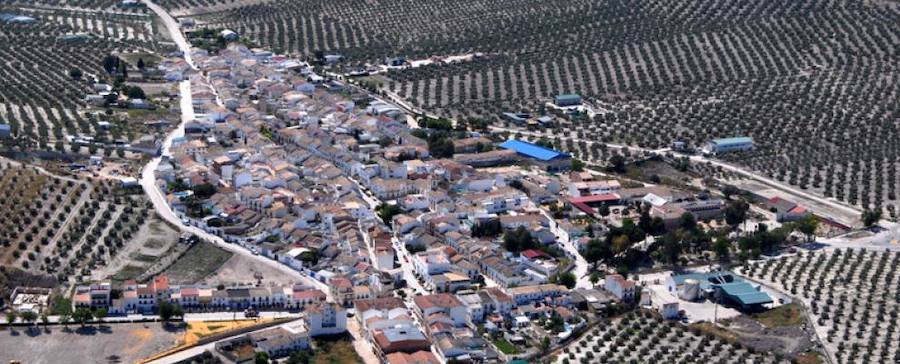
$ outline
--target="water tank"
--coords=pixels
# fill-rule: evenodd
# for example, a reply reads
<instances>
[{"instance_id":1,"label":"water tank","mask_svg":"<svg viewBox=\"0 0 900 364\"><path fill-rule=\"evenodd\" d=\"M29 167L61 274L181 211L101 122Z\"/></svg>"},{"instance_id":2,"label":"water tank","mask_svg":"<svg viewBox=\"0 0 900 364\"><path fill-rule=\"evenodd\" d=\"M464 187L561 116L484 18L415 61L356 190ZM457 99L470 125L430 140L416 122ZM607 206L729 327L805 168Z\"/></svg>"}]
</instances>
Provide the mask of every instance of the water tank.
<instances>
[{"instance_id":1,"label":"water tank","mask_svg":"<svg viewBox=\"0 0 900 364\"><path fill-rule=\"evenodd\" d=\"M690 301L694 301L699 298L700 288L700 282L695 279L686 279L683 284L679 293L679 297L684 300Z\"/></svg>"}]
</instances>

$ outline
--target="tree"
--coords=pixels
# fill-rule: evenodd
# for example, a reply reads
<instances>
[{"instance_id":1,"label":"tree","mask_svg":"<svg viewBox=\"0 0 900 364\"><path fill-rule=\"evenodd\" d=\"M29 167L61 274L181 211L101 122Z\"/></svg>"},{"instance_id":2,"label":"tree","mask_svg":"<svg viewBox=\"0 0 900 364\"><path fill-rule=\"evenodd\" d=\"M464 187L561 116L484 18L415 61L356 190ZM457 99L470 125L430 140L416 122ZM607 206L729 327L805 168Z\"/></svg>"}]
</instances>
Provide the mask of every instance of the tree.
<instances>
[{"instance_id":1,"label":"tree","mask_svg":"<svg viewBox=\"0 0 900 364\"><path fill-rule=\"evenodd\" d=\"M509 251L515 253L521 252L521 251L533 248L535 244L534 239L528 230L522 226L520 226L513 230L509 230L505 232L503 238L504 244L504 248Z\"/></svg>"},{"instance_id":2,"label":"tree","mask_svg":"<svg viewBox=\"0 0 900 364\"><path fill-rule=\"evenodd\" d=\"M612 250L614 254L620 254L624 252L631 246L631 242L627 235L617 235L612 238Z\"/></svg>"},{"instance_id":3,"label":"tree","mask_svg":"<svg viewBox=\"0 0 900 364\"><path fill-rule=\"evenodd\" d=\"M729 202L726 206L724 211L726 223L734 228L745 221L747 217L747 213L749 209L749 204L742 200L735 200Z\"/></svg>"},{"instance_id":4,"label":"tree","mask_svg":"<svg viewBox=\"0 0 900 364\"><path fill-rule=\"evenodd\" d=\"M596 272L591 272L589 279L592 284L595 285L599 282L601 278L600 273L595 271Z\"/></svg>"},{"instance_id":5,"label":"tree","mask_svg":"<svg viewBox=\"0 0 900 364\"><path fill-rule=\"evenodd\" d=\"M664 236L663 240L662 251L662 255L666 262L673 265L678 263L678 259L680 255L682 250L681 241L681 233L677 232L670 232Z\"/></svg>"},{"instance_id":6,"label":"tree","mask_svg":"<svg viewBox=\"0 0 900 364\"><path fill-rule=\"evenodd\" d=\"M137 64L137 68L140 70L144 70L145 68L145 64L143 59L141 58L139 58Z\"/></svg>"},{"instance_id":7,"label":"tree","mask_svg":"<svg viewBox=\"0 0 900 364\"><path fill-rule=\"evenodd\" d=\"M608 159L609 169L614 172L621 173L625 173L626 158L620 154L615 154Z\"/></svg>"},{"instance_id":8,"label":"tree","mask_svg":"<svg viewBox=\"0 0 900 364\"><path fill-rule=\"evenodd\" d=\"M498 236L502 231L502 227L501 222L497 219L493 219L485 221L479 221L473 225L471 235L474 237L483 237L492 238Z\"/></svg>"},{"instance_id":9,"label":"tree","mask_svg":"<svg viewBox=\"0 0 900 364\"><path fill-rule=\"evenodd\" d=\"M30 325L33 323L37 320L38 316L35 312L31 311L25 311L21 313L21 317L23 321Z\"/></svg>"},{"instance_id":10,"label":"tree","mask_svg":"<svg viewBox=\"0 0 900 364\"><path fill-rule=\"evenodd\" d=\"M392 204L383 203L376 208L376 212L385 224L391 224L394 216L400 214L402 211L398 205Z\"/></svg>"},{"instance_id":11,"label":"tree","mask_svg":"<svg viewBox=\"0 0 900 364\"><path fill-rule=\"evenodd\" d=\"M49 318L46 313L41 313L40 318L41 323L45 326L45 327L49 325Z\"/></svg>"},{"instance_id":12,"label":"tree","mask_svg":"<svg viewBox=\"0 0 900 364\"><path fill-rule=\"evenodd\" d=\"M580 172L584 170L585 164L581 160L574 158L573 158L571 162L571 167L572 171Z\"/></svg>"},{"instance_id":13,"label":"tree","mask_svg":"<svg viewBox=\"0 0 900 364\"><path fill-rule=\"evenodd\" d=\"M715 241L713 246L713 250L720 261L726 261L729 259L731 242L726 238L720 235Z\"/></svg>"},{"instance_id":14,"label":"tree","mask_svg":"<svg viewBox=\"0 0 900 364\"><path fill-rule=\"evenodd\" d=\"M69 76L74 79L81 79L83 75L83 72L78 68L71 68L69 71Z\"/></svg>"},{"instance_id":15,"label":"tree","mask_svg":"<svg viewBox=\"0 0 900 364\"><path fill-rule=\"evenodd\" d=\"M865 227L870 227L876 224L881 219L882 213L882 209L876 209L874 210L866 210L863 212L861 217Z\"/></svg>"},{"instance_id":16,"label":"tree","mask_svg":"<svg viewBox=\"0 0 900 364\"><path fill-rule=\"evenodd\" d=\"M90 309L83 307L76 309L72 316L73 319L81 325L81 327L84 327L88 321L89 321L93 318L93 314Z\"/></svg>"},{"instance_id":17,"label":"tree","mask_svg":"<svg viewBox=\"0 0 900 364\"><path fill-rule=\"evenodd\" d=\"M175 318L176 317L183 319L184 317L184 312L183 308L179 305L175 304L173 309L172 314Z\"/></svg>"},{"instance_id":18,"label":"tree","mask_svg":"<svg viewBox=\"0 0 900 364\"><path fill-rule=\"evenodd\" d=\"M287 361L288 364L309 364L311 359L309 353L305 350L300 350L291 354Z\"/></svg>"},{"instance_id":19,"label":"tree","mask_svg":"<svg viewBox=\"0 0 900 364\"><path fill-rule=\"evenodd\" d=\"M571 272L563 272L565 273L560 273L558 279L558 283L563 285L570 289L574 288L577 282L577 277Z\"/></svg>"},{"instance_id":20,"label":"tree","mask_svg":"<svg viewBox=\"0 0 900 364\"><path fill-rule=\"evenodd\" d=\"M695 217L690 212L686 212L681 215L679 220L679 224L680 228L686 231L693 231L697 228L697 223Z\"/></svg>"},{"instance_id":21,"label":"tree","mask_svg":"<svg viewBox=\"0 0 900 364\"><path fill-rule=\"evenodd\" d=\"M99 322L103 322L103 320L108 314L108 310L105 308L99 308L94 311L94 315Z\"/></svg>"},{"instance_id":22,"label":"tree","mask_svg":"<svg viewBox=\"0 0 900 364\"><path fill-rule=\"evenodd\" d=\"M71 318L70 314L66 313L62 313L64 314L59 315L59 322L65 327L63 328L67 328L67 324L71 321L72 318Z\"/></svg>"},{"instance_id":23,"label":"tree","mask_svg":"<svg viewBox=\"0 0 900 364\"><path fill-rule=\"evenodd\" d=\"M732 195L736 195L740 193L740 190L734 186L730 185L724 185L721 189L721 191L725 197L725 198L730 200Z\"/></svg>"},{"instance_id":24,"label":"tree","mask_svg":"<svg viewBox=\"0 0 900 364\"><path fill-rule=\"evenodd\" d=\"M540 351L541 353L545 353L549 350L551 342L550 341L549 337L545 336L541 339L539 346Z\"/></svg>"},{"instance_id":25,"label":"tree","mask_svg":"<svg viewBox=\"0 0 900 364\"><path fill-rule=\"evenodd\" d=\"M452 158L454 153L454 148L452 140L443 133L435 132L430 134L427 141L430 154L435 158L439 159L444 158Z\"/></svg>"},{"instance_id":26,"label":"tree","mask_svg":"<svg viewBox=\"0 0 900 364\"><path fill-rule=\"evenodd\" d=\"M159 305L159 314L160 318L164 321L169 321L175 314L175 306L171 303L167 301L162 301Z\"/></svg>"},{"instance_id":27,"label":"tree","mask_svg":"<svg viewBox=\"0 0 900 364\"><path fill-rule=\"evenodd\" d=\"M144 91L141 87L135 86L126 86L124 91L125 91L126 96L131 99L145 99L146 95Z\"/></svg>"},{"instance_id":28,"label":"tree","mask_svg":"<svg viewBox=\"0 0 900 364\"><path fill-rule=\"evenodd\" d=\"M10 311L7 311L6 316L7 323L11 325L13 323L14 323L17 317L18 316L16 311L12 310L8 310Z\"/></svg>"},{"instance_id":29,"label":"tree","mask_svg":"<svg viewBox=\"0 0 900 364\"><path fill-rule=\"evenodd\" d=\"M201 199L206 199L210 197L216 193L216 187L209 183L205 183L197 185L193 188L194 195Z\"/></svg>"},{"instance_id":30,"label":"tree","mask_svg":"<svg viewBox=\"0 0 900 364\"><path fill-rule=\"evenodd\" d=\"M257 364L268 364L269 362L269 357L267 353L265 352L257 352L255 355L254 359L254 363Z\"/></svg>"},{"instance_id":31,"label":"tree","mask_svg":"<svg viewBox=\"0 0 900 364\"><path fill-rule=\"evenodd\" d=\"M613 254L612 252L611 245L604 240L598 239L591 239L588 243L585 252L584 257L588 262L595 263L602 260L606 260L612 258Z\"/></svg>"},{"instance_id":32,"label":"tree","mask_svg":"<svg viewBox=\"0 0 900 364\"><path fill-rule=\"evenodd\" d=\"M102 64L105 71L110 74L114 73L117 69L119 62L118 58L114 56L110 55L108 55L103 58Z\"/></svg>"},{"instance_id":33,"label":"tree","mask_svg":"<svg viewBox=\"0 0 900 364\"><path fill-rule=\"evenodd\" d=\"M814 240L815 232L818 226L818 220L815 216L811 215L807 215L807 216L795 222L794 224L798 231L806 235L806 240L810 241Z\"/></svg>"},{"instance_id":34,"label":"tree","mask_svg":"<svg viewBox=\"0 0 900 364\"><path fill-rule=\"evenodd\" d=\"M601 217L605 218L609 216L611 213L611 211L608 205L604 204L602 204L598 209L598 213Z\"/></svg>"}]
</instances>

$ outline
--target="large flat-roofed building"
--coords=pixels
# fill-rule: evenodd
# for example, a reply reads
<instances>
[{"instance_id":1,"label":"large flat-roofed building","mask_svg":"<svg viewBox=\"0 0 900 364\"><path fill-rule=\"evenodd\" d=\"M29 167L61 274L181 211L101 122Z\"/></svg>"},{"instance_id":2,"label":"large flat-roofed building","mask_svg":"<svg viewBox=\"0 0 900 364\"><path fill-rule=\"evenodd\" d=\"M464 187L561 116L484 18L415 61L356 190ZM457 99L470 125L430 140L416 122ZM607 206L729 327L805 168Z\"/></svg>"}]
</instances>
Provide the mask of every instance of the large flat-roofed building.
<instances>
[{"instance_id":1,"label":"large flat-roofed building","mask_svg":"<svg viewBox=\"0 0 900 364\"><path fill-rule=\"evenodd\" d=\"M580 95L576 94L562 94L555 96L554 101L555 105L561 107L576 106L582 104L582 99Z\"/></svg>"},{"instance_id":2,"label":"large flat-roofed building","mask_svg":"<svg viewBox=\"0 0 900 364\"><path fill-rule=\"evenodd\" d=\"M540 166L547 171L552 172L567 170L571 168L571 157L568 153L561 152L547 148L531 143L514 139L511 139L499 145L502 148L515 151L518 156Z\"/></svg>"},{"instance_id":3,"label":"large flat-roofed building","mask_svg":"<svg viewBox=\"0 0 900 364\"><path fill-rule=\"evenodd\" d=\"M704 152L712 154L718 154L739 151L745 151L753 149L754 145L753 139L749 137L736 137L732 138L714 139L707 142L703 147Z\"/></svg>"},{"instance_id":4,"label":"large flat-roofed building","mask_svg":"<svg viewBox=\"0 0 900 364\"><path fill-rule=\"evenodd\" d=\"M685 291L693 289L697 291L698 298L703 297L723 303L730 303L746 311L757 311L765 309L765 305L773 303L772 299L767 293L760 291L759 287L755 286L729 271L719 271L704 273L691 273L666 277L666 289L670 294L685 297Z\"/></svg>"}]
</instances>

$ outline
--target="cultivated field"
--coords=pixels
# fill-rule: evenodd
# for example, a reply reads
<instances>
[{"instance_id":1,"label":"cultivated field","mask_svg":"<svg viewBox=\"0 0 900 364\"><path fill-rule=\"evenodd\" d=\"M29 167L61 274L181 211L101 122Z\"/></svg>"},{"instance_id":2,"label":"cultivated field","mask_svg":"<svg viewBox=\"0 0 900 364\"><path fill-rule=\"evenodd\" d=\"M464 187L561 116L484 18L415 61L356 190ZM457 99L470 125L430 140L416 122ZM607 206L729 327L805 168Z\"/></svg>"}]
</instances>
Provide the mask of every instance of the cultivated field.
<instances>
[{"instance_id":1,"label":"cultivated field","mask_svg":"<svg viewBox=\"0 0 900 364\"><path fill-rule=\"evenodd\" d=\"M575 342L566 347L559 356L559 363L567 364L588 363L627 363L632 362L687 363L691 362L710 363L780 363L789 361L767 354L756 353L738 344L730 344L720 339L687 329L675 322L667 322L648 313L633 313L608 323L603 323Z\"/></svg>"},{"instance_id":2,"label":"cultivated field","mask_svg":"<svg viewBox=\"0 0 900 364\"><path fill-rule=\"evenodd\" d=\"M896 268L900 263L900 253L862 250L835 250L833 251L804 253L797 256L758 263L743 270L748 276L798 297L808 306L815 329L832 357L843 363L900 362L900 352L897 345L900 335L897 325L900 306L900 278Z\"/></svg>"},{"instance_id":3,"label":"cultivated field","mask_svg":"<svg viewBox=\"0 0 900 364\"><path fill-rule=\"evenodd\" d=\"M0 264L45 273L54 273L55 250L59 249L59 241L64 232L83 211L93 188L89 183L73 179L54 176L30 167L4 161L0 161L0 189L6 193L7 198L0 199L0 221L3 221L0 236L3 246Z\"/></svg>"},{"instance_id":4,"label":"cultivated field","mask_svg":"<svg viewBox=\"0 0 900 364\"><path fill-rule=\"evenodd\" d=\"M105 76L101 63L104 56L116 52L158 52L169 48L157 43L153 18L142 10L126 11L119 9L104 10L98 7L110 4L82 0L81 5L99 6L96 8L80 8L77 1L67 3L66 8L56 4L0 5L0 12L26 16L35 19L32 24L10 24L0 21L0 56L4 61L0 63L0 122L10 124L13 135L17 137L13 143L21 148L37 148L42 150L69 151L67 138L83 135L99 138L106 134L98 125L101 119L85 112L85 95L93 92L91 88L95 76ZM81 71L79 75L72 74L73 70Z\"/></svg>"}]
</instances>

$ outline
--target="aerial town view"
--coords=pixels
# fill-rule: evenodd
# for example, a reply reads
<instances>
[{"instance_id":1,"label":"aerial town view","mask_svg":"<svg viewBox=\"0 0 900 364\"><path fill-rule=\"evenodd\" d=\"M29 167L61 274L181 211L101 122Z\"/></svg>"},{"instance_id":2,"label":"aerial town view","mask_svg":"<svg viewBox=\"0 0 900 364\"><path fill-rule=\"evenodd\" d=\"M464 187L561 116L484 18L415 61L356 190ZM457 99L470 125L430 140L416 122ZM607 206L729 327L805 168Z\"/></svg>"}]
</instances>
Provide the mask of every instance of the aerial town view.
<instances>
[{"instance_id":1,"label":"aerial town view","mask_svg":"<svg viewBox=\"0 0 900 364\"><path fill-rule=\"evenodd\" d=\"M900 363L900 172L900 2L889 0L457 0L451 1L265 0L0 0L0 309L0 363L306 364L587 363Z\"/></svg>"}]
</instances>

